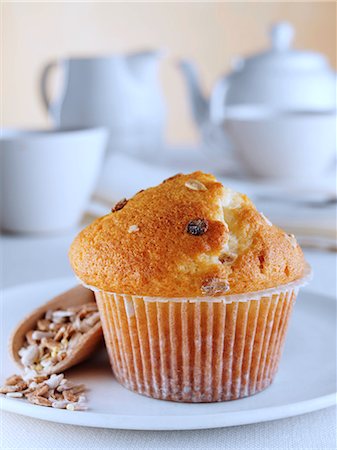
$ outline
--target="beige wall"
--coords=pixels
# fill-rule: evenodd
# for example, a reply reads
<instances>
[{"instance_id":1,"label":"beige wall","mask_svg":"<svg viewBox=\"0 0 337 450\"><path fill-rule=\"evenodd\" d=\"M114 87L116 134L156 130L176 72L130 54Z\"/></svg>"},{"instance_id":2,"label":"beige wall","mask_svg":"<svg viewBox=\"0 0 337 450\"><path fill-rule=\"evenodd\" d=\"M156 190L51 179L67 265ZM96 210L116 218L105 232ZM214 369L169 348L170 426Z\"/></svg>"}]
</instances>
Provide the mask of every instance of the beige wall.
<instances>
[{"instance_id":1,"label":"beige wall","mask_svg":"<svg viewBox=\"0 0 337 450\"><path fill-rule=\"evenodd\" d=\"M336 2L287 2L259 3L255 2L241 3L236 2L222 3L69 3L24 3L4 2L2 6L2 42L3 52L2 85L3 89L2 96L3 124L7 126L44 126L50 123L38 97L38 76L44 64L49 60L66 55L78 55L127 51L147 47L159 47L168 49L169 55L161 67L161 77L169 111L167 135L171 142L191 142L197 137L189 111L185 88L180 74L175 65L177 58L188 57L196 60L205 88L209 91L215 79L229 68L232 56L258 51L268 45L267 30L269 24L277 20L290 20L297 29L295 44L297 48L310 48L326 54L334 66L336 66Z\"/></svg>"}]
</instances>

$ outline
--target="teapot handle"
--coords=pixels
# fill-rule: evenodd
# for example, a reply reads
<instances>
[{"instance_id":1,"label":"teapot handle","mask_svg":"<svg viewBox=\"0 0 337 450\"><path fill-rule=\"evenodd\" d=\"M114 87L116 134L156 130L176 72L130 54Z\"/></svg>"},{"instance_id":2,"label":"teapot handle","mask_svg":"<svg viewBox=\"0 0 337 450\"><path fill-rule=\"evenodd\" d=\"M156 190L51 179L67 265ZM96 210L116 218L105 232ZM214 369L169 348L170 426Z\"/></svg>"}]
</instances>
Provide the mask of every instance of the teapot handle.
<instances>
[{"instance_id":1,"label":"teapot handle","mask_svg":"<svg viewBox=\"0 0 337 450\"><path fill-rule=\"evenodd\" d=\"M60 118L61 108L65 92L65 88L67 83L67 65L65 61L60 62L58 61L54 61L47 64L43 70L41 74L40 81L40 89L41 99L44 106L47 111L53 120L56 126L60 126ZM51 101L47 93L48 80L51 72L61 64L64 78L63 81L63 87L61 88L61 92L58 99Z\"/></svg>"}]
</instances>

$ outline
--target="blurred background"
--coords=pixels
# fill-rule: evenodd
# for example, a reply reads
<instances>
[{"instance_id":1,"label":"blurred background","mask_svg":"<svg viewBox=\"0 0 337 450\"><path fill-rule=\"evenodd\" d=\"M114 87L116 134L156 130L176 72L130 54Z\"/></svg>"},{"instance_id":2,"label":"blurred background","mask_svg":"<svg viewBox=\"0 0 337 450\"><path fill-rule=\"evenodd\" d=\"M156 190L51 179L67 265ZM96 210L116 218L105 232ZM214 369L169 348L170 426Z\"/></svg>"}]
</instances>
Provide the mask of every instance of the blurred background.
<instances>
[{"instance_id":1,"label":"blurred background","mask_svg":"<svg viewBox=\"0 0 337 450\"><path fill-rule=\"evenodd\" d=\"M114 3L6 2L1 4L2 24L2 66L1 79L2 133L0 142L1 190L1 228L7 232L35 235L67 232L71 234L95 217L107 213L115 202L176 173L200 170L214 173L227 186L246 193L271 220L296 235L302 245L336 250L336 2L282 2Z\"/></svg>"},{"instance_id":2,"label":"blurred background","mask_svg":"<svg viewBox=\"0 0 337 450\"><path fill-rule=\"evenodd\" d=\"M102 55L154 48L164 49L167 53L160 66L159 73L168 112L165 127L165 135L170 143L196 143L198 138L198 130L191 118L185 83L175 63L181 58L192 58L198 67L205 92L209 93L217 78L231 69L233 58L259 52L269 46L268 31L272 23L285 20L291 22L296 30L293 46L299 49L310 49L324 54L336 69L336 2L317 2L240 2L218 3L205 2L193 3L98 3L51 3L3 3L3 10L3 122L5 126L32 126L37 127L50 125L51 121L42 105L38 96L39 76L45 64L50 60L70 56L89 56Z\"/></svg>"}]
</instances>

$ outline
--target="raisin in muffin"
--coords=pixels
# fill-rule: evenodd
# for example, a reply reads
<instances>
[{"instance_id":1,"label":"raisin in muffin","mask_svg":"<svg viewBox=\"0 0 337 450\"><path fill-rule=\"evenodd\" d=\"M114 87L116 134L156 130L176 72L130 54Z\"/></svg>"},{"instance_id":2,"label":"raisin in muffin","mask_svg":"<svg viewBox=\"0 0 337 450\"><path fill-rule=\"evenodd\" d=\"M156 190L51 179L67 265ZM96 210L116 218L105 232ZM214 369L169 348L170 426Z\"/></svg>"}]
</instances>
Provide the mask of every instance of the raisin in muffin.
<instances>
[{"instance_id":1,"label":"raisin in muffin","mask_svg":"<svg viewBox=\"0 0 337 450\"><path fill-rule=\"evenodd\" d=\"M289 235L271 223L245 195L237 193L223 186L212 175L196 172L189 175L177 175L166 180L158 186L139 192L131 199L117 203L111 213L93 222L77 236L70 249L70 262L80 281L94 290L101 315L106 344L116 378L129 389L156 398L179 401L200 402L229 400L257 393L270 384L276 372L293 303L307 269L303 254L293 235Z\"/></svg>"}]
</instances>

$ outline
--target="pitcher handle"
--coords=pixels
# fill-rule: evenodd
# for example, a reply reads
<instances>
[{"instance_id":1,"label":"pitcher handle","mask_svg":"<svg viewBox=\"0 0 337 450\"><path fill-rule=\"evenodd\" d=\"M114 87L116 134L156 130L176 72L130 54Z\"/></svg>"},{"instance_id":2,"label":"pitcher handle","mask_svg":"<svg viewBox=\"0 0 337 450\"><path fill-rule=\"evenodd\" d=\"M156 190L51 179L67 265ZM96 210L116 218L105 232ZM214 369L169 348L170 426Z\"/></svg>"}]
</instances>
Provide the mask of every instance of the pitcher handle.
<instances>
[{"instance_id":1,"label":"pitcher handle","mask_svg":"<svg viewBox=\"0 0 337 450\"><path fill-rule=\"evenodd\" d=\"M52 61L46 65L41 74L40 81L40 91L42 102L45 108L53 120L56 126L60 126L60 113L66 86L67 82L67 66L65 61ZM49 97L47 93L48 80L51 72L61 64L62 65L64 78L63 83L63 88L61 88L61 92L58 97L58 98L52 101Z\"/></svg>"}]
</instances>

